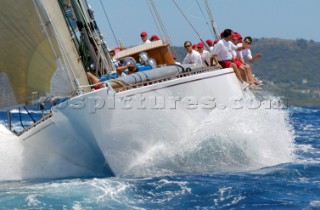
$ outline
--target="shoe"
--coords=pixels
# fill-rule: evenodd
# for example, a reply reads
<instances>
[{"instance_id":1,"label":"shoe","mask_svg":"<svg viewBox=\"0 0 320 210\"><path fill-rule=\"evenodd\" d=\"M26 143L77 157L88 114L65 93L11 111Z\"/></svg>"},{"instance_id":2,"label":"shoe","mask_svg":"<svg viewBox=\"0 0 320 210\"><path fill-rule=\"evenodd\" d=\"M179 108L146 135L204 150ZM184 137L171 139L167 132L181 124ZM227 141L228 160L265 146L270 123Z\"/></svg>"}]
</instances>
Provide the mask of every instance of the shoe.
<instances>
[{"instance_id":1,"label":"shoe","mask_svg":"<svg viewBox=\"0 0 320 210\"><path fill-rule=\"evenodd\" d=\"M249 87L249 84L247 82L243 81L242 83L241 81L241 86L242 90L244 90Z\"/></svg>"},{"instance_id":2,"label":"shoe","mask_svg":"<svg viewBox=\"0 0 320 210\"><path fill-rule=\"evenodd\" d=\"M256 78L253 74L254 80L254 82L257 83L262 84L263 81L261 80L257 77Z\"/></svg>"},{"instance_id":3,"label":"shoe","mask_svg":"<svg viewBox=\"0 0 320 210\"><path fill-rule=\"evenodd\" d=\"M261 90L262 90L262 88L256 85L250 85L249 88L251 90L256 90L254 91Z\"/></svg>"},{"instance_id":4,"label":"shoe","mask_svg":"<svg viewBox=\"0 0 320 210\"><path fill-rule=\"evenodd\" d=\"M262 86L263 85L261 80L255 80L254 83L256 86Z\"/></svg>"}]
</instances>

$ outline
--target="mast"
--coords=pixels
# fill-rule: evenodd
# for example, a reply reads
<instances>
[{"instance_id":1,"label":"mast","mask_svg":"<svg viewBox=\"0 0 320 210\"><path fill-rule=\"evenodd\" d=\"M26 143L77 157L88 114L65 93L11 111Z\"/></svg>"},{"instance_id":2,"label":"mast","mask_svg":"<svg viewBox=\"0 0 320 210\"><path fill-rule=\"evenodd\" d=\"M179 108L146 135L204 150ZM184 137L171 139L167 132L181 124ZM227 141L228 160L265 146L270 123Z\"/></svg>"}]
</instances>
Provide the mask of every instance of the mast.
<instances>
[{"instance_id":1,"label":"mast","mask_svg":"<svg viewBox=\"0 0 320 210\"><path fill-rule=\"evenodd\" d=\"M214 33L217 40L220 40L221 39L218 28L215 22L211 11L207 0L205 0L207 12L209 16L212 28Z\"/></svg>"},{"instance_id":2,"label":"mast","mask_svg":"<svg viewBox=\"0 0 320 210\"><path fill-rule=\"evenodd\" d=\"M84 86L89 84L88 80L78 54L67 25L64 19L58 0L26 0L20 1L4 0L0 0L0 26L1 30L0 43L0 81L1 85L0 94L0 109L9 109L13 107L28 105L34 103L33 93L38 92L40 97L71 97L75 95L80 86ZM90 91L90 87L83 90Z\"/></svg>"}]
</instances>

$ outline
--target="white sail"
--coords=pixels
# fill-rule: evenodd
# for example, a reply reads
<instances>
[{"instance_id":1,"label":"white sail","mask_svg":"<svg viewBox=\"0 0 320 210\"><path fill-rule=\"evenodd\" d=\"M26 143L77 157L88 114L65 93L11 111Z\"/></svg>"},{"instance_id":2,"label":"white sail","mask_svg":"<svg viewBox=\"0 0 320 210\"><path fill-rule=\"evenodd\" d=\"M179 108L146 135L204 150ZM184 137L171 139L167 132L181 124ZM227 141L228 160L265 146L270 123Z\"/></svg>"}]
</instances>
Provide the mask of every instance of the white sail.
<instances>
[{"instance_id":1,"label":"white sail","mask_svg":"<svg viewBox=\"0 0 320 210\"><path fill-rule=\"evenodd\" d=\"M65 95L75 90L74 78L78 78L81 85L87 85L88 83L81 63L78 56L62 13L57 0L14 0L0 0L0 50L0 72L7 77L5 84L1 83L0 92L0 109L28 103L35 99L32 97L36 91L38 96L46 95L50 94L50 82L54 73L58 67L57 64L57 59L61 59L63 65L68 71L67 86L73 88L65 93ZM10 98L7 95L6 89L10 87L12 90Z\"/></svg>"},{"instance_id":2,"label":"white sail","mask_svg":"<svg viewBox=\"0 0 320 210\"><path fill-rule=\"evenodd\" d=\"M12 88L10 84L9 77L8 79L7 73L3 72L0 72L0 88L1 86L0 93L0 107L5 107L10 105L11 104L17 104L17 102Z\"/></svg>"}]
</instances>

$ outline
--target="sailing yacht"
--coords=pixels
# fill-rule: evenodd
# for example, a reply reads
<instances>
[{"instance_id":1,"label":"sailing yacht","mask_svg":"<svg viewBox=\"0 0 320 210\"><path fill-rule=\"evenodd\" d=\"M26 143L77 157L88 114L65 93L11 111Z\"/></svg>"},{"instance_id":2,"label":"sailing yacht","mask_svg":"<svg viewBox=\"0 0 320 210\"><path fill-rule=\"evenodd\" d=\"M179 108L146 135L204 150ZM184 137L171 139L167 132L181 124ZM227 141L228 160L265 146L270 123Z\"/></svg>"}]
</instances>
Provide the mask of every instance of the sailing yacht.
<instances>
[{"instance_id":1,"label":"sailing yacht","mask_svg":"<svg viewBox=\"0 0 320 210\"><path fill-rule=\"evenodd\" d=\"M114 67L105 42L102 37L86 0L26 0L20 1L0 0L0 25L1 29L0 42L0 98L0 109L7 110L10 119L10 109L38 103L51 104L50 112L39 121L17 134L24 149L24 159L37 165L40 171L45 171L53 174L57 177L88 176L121 176L129 173L143 157L144 154L162 144L175 144L176 139L189 138L194 130L214 108L229 106L243 96L243 91L232 69L218 69L191 64L185 65L176 65L174 61L168 44L161 40L127 49L117 53L115 59L139 61L141 53L146 53L154 65L144 65L139 72L119 78L114 77ZM86 75L86 70L100 76L102 88L94 91ZM68 162L68 169L57 167L61 161Z\"/></svg>"}]
</instances>

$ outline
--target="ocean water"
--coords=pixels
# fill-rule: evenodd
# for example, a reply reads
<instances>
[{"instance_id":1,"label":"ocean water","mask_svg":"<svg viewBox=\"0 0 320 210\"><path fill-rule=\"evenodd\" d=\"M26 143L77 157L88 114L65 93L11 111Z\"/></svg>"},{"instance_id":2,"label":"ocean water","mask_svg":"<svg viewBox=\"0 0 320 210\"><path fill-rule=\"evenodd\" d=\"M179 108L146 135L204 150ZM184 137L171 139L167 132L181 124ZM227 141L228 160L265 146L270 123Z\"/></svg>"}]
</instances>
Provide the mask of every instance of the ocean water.
<instances>
[{"instance_id":1,"label":"ocean water","mask_svg":"<svg viewBox=\"0 0 320 210\"><path fill-rule=\"evenodd\" d=\"M194 135L188 141L184 141L170 148L162 148L157 151L151 151L128 175L121 177L106 177L102 178L86 177L58 179L46 178L34 180L21 178L23 148L17 139L0 124L0 209L320 209L320 107L285 107L281 109L268 109L214 110L194 131ZM18 130L33 122L27 113L14 110L12 114L14 129ZM6 124L6 114L0 111L0 120L2 124ZM36 119L40 118L41 113L33 110L31 114Z\"/></svg>"}]
</instances>

